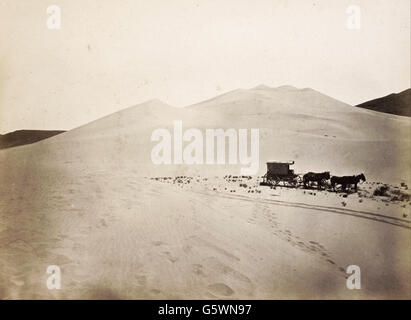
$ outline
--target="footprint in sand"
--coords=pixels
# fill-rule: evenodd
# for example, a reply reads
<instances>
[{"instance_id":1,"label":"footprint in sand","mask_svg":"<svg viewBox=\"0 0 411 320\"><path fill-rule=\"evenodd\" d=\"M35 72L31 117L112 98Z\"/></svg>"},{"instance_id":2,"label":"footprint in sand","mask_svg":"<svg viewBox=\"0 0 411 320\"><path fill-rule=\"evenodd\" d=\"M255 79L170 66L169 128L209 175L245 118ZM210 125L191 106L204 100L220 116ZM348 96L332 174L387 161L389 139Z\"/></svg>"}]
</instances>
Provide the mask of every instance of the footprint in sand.
<instances>
[{"instance_id":1,"label":"footprint in sand","mask_svg":"<svg viewBox=\"0 0 411 320\"><path fill-rule=\"evenodd\" d=\"M231 296L234 292L231 288L223 283L216 283L209 285L207 288L212 294L222 296Z\"/></svg>"},{"instance_id":2,"label":"footprint in sand","mask_svg":"<svg viewBox=\"0 0 411 320\"><path fill-rule=\"evenodd\" d=\"M156 295L158 295L162 293L162 291L154 288L150 290L150 292Z\"/></svg>"},{"instance_id":3,"label":"footprint in sand","mask_svg":"<svg viewBox=\"0 0 411 320\"><path fill-rule=\"evenodd\" d=\"M200 276L204 275L203 268L204 267L200 264L194 264L193 267L193 272L197 275L202 275Z\"/></svg>"},{"instance_id":4,"label":"footprint in sand","mask_svg":"<svg viewBox=\"0 0 411 320\"><path fill-rule=\"evenodd\" d=\"M140 286L146 286L147 282L147 279L145 275L136 275L135 278Z\"/></svg>"},{"instance_id":5,"label":"footprint in sand","mask_svg":"<svg viewBox=\"0 0 411 320\"><path fill-rule=\"evenodd\" d=\"M154 246L159 246L163 244L163 242L161 241L153 241Z\"/></svg>"},{"instance_id":6,"label":"footprint in sand","mask_svg":"<svg viewBox=\"0 0 411 320\"><path fill-rule=\"evenodd\" d=\"M174 262L178 261L179 258L177 257L172 256L170 252L166 251L162 253L164 253L165 254L167 258L171 263L176 263Z\"/></svg>"},{"instance_id":7,"label":"footprint in sand","mask_svg":"<svg viewBox=\"0 0 411 320\"><path fill-rule=\"evenodd\" d=\"M190 245L184 245L183 247L183 251L187 254L191 252L192 248L192 246Z\"/></svg>"},{"instance_id":8,"label":"footprint in sand","mask_svg":"<svg viewBox=\"0 0 411 320\"><path fill-rule=\"evenodd\" d=\"M20 287L24 285L25 283L25 281L21 279L20 279L17 277L12 277L10 280L13 284Z\"/></svg>"}]
</instances>

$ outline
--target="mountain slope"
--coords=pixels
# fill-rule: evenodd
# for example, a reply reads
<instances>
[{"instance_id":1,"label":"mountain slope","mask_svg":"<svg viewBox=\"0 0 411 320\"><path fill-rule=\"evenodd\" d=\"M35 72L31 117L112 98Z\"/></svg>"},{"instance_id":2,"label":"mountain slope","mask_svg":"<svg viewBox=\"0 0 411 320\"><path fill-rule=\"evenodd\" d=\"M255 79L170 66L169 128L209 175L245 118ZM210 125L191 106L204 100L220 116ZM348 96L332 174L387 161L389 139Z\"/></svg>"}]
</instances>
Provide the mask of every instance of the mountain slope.
<instances>
[{"instance_id":1,"label":"mountain slope","mask_svg":"<svg viewBox=\"0 0 411 320\"><path fill-rule=\"evenodd\" d=\"M403 116L411 117L411 88L406 90L399 93L387 95L387 96L365 102L361 104L357 105L357 107L368 109L376 111L381 112Z\"/></svg>"},{"instance_id":2,"label":"mountain slope","mask_svg":"<svg viewBox=\"0 0 411 320\"><path fill-rule=\"evenodd\" d=\"M10 132L0 136L0 149L8 148L23 145L30 144L62 133L66 131L58 130L53 131L51 130L16 130L18 131Z\"/></svg>"}]
</instances>

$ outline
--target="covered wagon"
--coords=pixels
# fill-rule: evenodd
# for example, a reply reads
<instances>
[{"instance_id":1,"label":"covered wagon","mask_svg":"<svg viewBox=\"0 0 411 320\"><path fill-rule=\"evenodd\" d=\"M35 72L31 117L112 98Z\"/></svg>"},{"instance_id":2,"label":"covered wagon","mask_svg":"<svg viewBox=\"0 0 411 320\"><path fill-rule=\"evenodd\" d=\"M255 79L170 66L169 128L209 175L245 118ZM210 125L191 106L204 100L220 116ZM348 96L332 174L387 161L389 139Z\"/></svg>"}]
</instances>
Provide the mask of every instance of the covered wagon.
<instances>
[{"instance_id":1,"label":"covered wagon","mask_svg":"<svg viewBox=\"0 0 411 320\"><path fill-rule=\"evenodd\" d=\"M289 168L294 164L294 161L281 162L277 161L268 161L267 164L267 173L263 177L263 184L268 185L275 186L279 185L295 187L303 181L300 176L294 173L294 170Z\"/></svg>"}]
</instances>

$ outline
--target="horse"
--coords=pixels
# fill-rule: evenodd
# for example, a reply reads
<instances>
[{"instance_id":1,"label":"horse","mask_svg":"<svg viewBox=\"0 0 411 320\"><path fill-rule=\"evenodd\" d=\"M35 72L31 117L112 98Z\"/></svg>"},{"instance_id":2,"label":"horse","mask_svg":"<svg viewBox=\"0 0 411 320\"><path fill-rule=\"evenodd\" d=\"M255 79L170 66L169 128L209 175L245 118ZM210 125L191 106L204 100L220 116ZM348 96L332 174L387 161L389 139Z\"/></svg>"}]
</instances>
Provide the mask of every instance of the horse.
<instances>
[{"instance_id":1,"label":"horse","mask_svg":"<svg viewBox=\"0 0 411 320\"><path fill-rule=\"evenodd\" d=\"M340 177L336 176L332 176L331 179L331 184L333 188L334 192L335 190L335 186L339 184L342 185L342 190L345 191L348 184L349 185L354 185L355 187L355 192L357 192L357 185L361 180L365 183L366 179L363 173L362 173L356 176L355 175L351 176L342 176Z\"/></svg>"},{"instance_id":2,"label":"horse","mask_svg":"<svg viewBox=\"0 0 411 320\"><path fill-rule=\"evenodd\" d=\"M316 182L317 184L317 188L320 189L323 181L326 180L330 179L330 172L317 173L311 172L309 172L303 175L303 180L304 186L306 189L306 184L312 181Z\"/></svg>"}]
</instances>

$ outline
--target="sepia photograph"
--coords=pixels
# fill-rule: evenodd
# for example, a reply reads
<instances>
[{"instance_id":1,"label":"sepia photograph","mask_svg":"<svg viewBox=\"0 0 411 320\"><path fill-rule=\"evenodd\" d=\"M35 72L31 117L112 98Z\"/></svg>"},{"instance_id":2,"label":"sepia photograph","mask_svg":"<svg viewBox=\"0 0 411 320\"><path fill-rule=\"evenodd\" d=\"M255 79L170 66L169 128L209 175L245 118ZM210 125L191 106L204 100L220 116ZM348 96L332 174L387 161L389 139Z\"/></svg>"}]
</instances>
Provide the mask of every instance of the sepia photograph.
<instances>
[{"instance_id":1,"label":"sepia photograph","mask_svg":"<svg viewBox=\"0 0 411 320\"><path fill-rule=\"evenodd\" d=\"M192 317L196 314L237 316L251 314L256 300L411 300L411 77L410 46L411 4L409 0L219 0L34 0L28 1L0 0L0 300L154 300L163 302L153 311L157 316ZM199 308L181 303L187 300L197 300ZM224 301L224 306L212 305L206 301Z\"/></svg>"}]
</instances>

